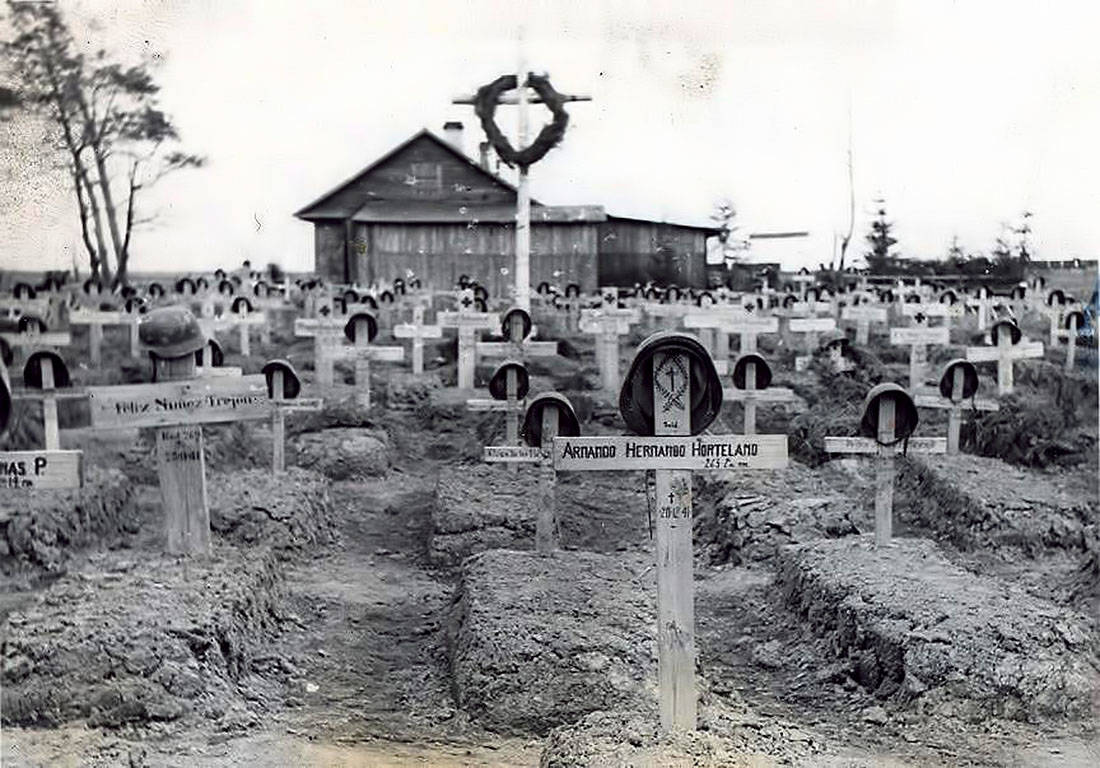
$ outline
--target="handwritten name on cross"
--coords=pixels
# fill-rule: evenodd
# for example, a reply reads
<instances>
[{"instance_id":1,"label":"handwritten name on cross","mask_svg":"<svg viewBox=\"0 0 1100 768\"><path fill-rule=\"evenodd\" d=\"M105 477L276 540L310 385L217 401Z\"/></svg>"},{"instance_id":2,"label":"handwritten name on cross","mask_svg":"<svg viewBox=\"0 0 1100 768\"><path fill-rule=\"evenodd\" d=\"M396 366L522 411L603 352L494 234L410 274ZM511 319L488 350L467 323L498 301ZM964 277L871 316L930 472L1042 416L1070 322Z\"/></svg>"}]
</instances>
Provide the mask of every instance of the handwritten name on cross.
<instances>
[{"instance_id":1,"label":"handwritten name on cross","mask_svg":"<svg viewBox=\"0 0 1100 768\"><path fill-rule=\"evenodd\" d=\"M45 450L13 451L0 451L0 496L5 491L81 488L84 480L82 451L62 450L60 444L57 404L59 399L84 398L84 392L56 387L52 355L43 355L28 361L28 367L24 373L24 380L32 378L29 368L34 367L39 373L36 388L12 392L7 368L0 359L0 398L9 398L14 401L23 400L41 400L45 438Z\"/></svg>"}]
</instances>

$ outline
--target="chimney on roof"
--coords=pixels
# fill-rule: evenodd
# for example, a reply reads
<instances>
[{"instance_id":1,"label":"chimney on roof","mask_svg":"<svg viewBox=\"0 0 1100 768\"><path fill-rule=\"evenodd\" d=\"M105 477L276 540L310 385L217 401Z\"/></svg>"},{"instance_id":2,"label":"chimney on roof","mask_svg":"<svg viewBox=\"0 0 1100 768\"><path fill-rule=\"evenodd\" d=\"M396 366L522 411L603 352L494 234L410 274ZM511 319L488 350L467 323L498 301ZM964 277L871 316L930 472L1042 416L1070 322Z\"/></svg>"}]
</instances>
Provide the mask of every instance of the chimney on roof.
<instances>
[{"instance_id":1,"label":"chimney on roof","mask_svg":"<svg viewBox=\"0 0 1100 768\"><path fill-rule=\"evenodd\" d=\"M459 152L464 154L463 138L464 130L463 122L458 121L446 121L443 126L443 135L445 140L455 149Z\"/></svg>"},{"instance_id":2,"label":"chimney on roof","mask_svg":"<svg viewBox=\"0 0 1100 768\"><path fill-rule=\"evenodd\" d=\"M491 167L491 145L489 141L482 141L479 145L479 162L482 169L487 172L492 172Z\"/></svg>"}]
</instances>

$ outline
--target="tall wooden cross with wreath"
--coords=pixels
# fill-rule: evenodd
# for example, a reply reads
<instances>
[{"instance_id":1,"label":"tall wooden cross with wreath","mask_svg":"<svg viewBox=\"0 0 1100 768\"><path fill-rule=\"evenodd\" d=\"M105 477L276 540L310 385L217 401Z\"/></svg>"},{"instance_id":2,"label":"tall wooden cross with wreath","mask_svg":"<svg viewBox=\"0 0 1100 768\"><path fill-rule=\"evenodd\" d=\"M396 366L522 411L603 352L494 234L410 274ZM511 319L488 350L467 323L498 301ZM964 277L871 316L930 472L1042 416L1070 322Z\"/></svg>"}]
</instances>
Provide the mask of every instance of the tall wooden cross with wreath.
<instances>
[{"instance_id":1,"label":"tall wooden cross with wreath","mask_svg":"<svg viewBox=\"0 0 1100 768\"><path fill-rule=\"evenodd\" d=\"M502 75L492 82L479 88L475 95L459 97L452 101L456 104L472 104L489 141L500 159L510 167L518 167L517 202L515 243L515 304L530 313L530 198L528 172L530 166L541 159L563 139L569 118L564 108L564 103L591 100L589 96L560 94L551 86L548 75L537 75L526 71L521 61L517 74ZM518 105L518 143L526 146L514 147L495 122L496 109L501 104ZM533 143L527 145L529 120L528 107L529 103L543 103L551 110L553 120L542 127ZM516 87L522 78L524 87ZM506 96L507 91L514 91L514 95Z\"/></svg>"}]
</instances>

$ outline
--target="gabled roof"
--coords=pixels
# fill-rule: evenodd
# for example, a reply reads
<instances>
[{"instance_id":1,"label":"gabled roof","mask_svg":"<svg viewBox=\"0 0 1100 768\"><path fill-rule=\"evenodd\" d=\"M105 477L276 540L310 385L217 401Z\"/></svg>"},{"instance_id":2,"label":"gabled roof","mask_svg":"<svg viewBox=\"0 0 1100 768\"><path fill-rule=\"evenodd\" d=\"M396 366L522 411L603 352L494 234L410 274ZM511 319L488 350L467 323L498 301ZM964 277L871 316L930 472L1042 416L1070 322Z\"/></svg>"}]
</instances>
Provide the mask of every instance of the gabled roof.
<instances>
[{"instance_id":1,"label":"gabled roof","mask_svg":"<svg viewBox=\"0 0 1100 768\"><path fill-rule=\"evenodd\" d=\"M449 143L426 128L423 128L409 138L378 158L353 176L344 181L295 213L295 217L307 220L331 218L346 218L355 212L342 208L326 207L325 203L349 186L357 182L420 139L426 137L494 183L516 194L516 187L503 178L486 170L479 164L458 150ZM532 206L542 205L538 201L531 199Z\"/></svg>"}]
</instances>

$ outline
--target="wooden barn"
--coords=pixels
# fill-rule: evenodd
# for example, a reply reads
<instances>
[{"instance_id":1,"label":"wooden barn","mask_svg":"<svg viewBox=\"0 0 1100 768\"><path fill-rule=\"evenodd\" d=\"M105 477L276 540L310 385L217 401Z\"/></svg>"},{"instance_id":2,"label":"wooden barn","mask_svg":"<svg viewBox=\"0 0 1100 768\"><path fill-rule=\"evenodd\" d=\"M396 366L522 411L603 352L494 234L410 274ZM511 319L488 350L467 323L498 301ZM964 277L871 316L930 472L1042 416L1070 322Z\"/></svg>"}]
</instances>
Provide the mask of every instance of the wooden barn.
<instances>
[{"instance_id":1,"label":"wooden barn","mask_svg":"<svg viewBox=\"0 0 1100 768\"><path fill-rule=\"evenodd\" d=\"M427 288L449 289L463 273L480 281L495 295L505 295L513 284L515 187L491 171L483 145L481 163L474 162L452 143L424 129L294 215L314 225L315 272L335 282L369 285L415 274ZM630 285L651 280L661 284L700 287L706 286L706 239L718 229L608 215L602 206L550 206L531 200L531 284L545 281L563 288L573 281L589 292L601 285Z\"/></svg>"}]
</instances>

